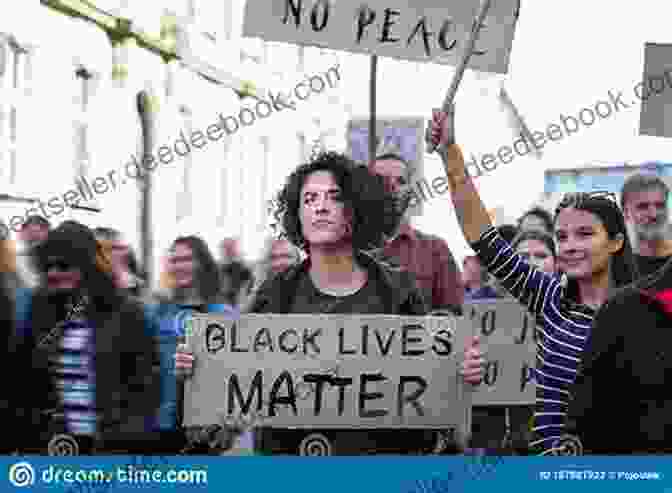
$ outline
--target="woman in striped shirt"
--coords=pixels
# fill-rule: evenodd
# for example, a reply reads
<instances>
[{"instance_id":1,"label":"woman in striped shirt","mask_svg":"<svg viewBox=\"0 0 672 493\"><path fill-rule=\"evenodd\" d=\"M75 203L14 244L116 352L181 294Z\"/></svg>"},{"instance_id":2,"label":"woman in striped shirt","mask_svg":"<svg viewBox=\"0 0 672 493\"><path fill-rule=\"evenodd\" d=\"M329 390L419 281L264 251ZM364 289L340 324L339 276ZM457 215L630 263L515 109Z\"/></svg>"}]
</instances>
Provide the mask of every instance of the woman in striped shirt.
<instances>
[{"instance_id":1,"label":"woman in striped shirt","mask_svg":"<svg viewBox=\"0 0 672 493\"><path fill-rule=\"evenodd\" d=\"M533 267L511 248L492 225L490 218L466 169L462 153L454 140L453 128L454 108L445 113L436 111L427 137L435 145L439 145L457 216L464 234L484 266L514 296L537 316L536 398L532 450L545 453L564 451L569 443L564 440L568 428L566 420L571 386L575 381L596 310L605 302L610 290L632 283L637 276L623 217L615 199L604 193L567 194L556 210L554 223L558 252L558 267L568 278L567 288L563 287L558 277Z\"/></svg>"}]
</instances>

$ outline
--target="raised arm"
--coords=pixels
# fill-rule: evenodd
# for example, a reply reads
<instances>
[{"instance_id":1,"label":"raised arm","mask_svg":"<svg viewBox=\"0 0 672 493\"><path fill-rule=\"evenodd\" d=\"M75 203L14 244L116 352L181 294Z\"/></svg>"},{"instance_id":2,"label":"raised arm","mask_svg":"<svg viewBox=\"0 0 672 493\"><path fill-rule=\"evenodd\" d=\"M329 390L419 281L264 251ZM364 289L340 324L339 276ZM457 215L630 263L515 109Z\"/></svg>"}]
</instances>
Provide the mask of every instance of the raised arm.
<instances>
[{"instance_id":1,"label":"raised arm","mask_svg":"<svg viewBox=\"0 0 672 493\"><path fill-rule=\"evenodd\" d=\"M515 297L535 314L540 315L551 306L558 304L561 296L561 284L556 277L543 273L529 264L520 256L514 253L510 246L497 232L471 178L466 169L461 149L454 141L454 111L452 107L448 113L434 112L429 138L436 145L442 158L457 218L466 240L470 243L482 264Z\"/></svg>"}]
</instances>

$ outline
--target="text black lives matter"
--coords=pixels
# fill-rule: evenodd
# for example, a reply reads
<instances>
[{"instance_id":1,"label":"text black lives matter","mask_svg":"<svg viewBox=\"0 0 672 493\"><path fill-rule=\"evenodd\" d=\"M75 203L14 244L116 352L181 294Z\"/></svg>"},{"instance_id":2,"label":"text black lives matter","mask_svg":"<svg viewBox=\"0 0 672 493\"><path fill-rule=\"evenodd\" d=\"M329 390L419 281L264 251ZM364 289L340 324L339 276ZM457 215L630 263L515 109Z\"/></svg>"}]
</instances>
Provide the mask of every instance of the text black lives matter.
<instances>
[{"instance_id":1,"label":"text black lives matter","mask_svg":"<svg viewBox=\"0 0 672 493\"><path fill-rule=\"evenodd\" d=\"M400 375L396 383L393 410L383 408L373 409L369 408L371 401L385 399L384 393L372 391L371 387L376 383L381 383L391 380L381 372L361 373L355 383L355 377L338 375L339 371L328 373L306 373L300 376L296 375L297 370L283 370L272 381L267 399L263 392L268 386L268 376L264 370L256 370L246 393L239 376L235 371L231 373L225 386L227 394L227 414L236 415L239 408L242 414L261 413L265 403L268 417L277 416L277 406L288 406L295 416L299 416L297 388L304 384L314 385L314 391L309 394L314 397L311 416L316 417L322 413L325 389L338 388L338 416L345 414L346 390L351 391L355 414L361 418L378 418L393 413L398 417L405 417L407 407L412 407L417 416L425 416L425 411L420 400L430 386L425 377L418 375ZM428 342L421 336L428 331L420 325L409 324L382 334L378 329L371 329L366 325L361 327L358 334L338 329L338 357L360 357L387 358L398 357L423 359L430 357L446 358L453 355L452 334L446 330L437 330ZM315 357L320 354L320 337L323 329L285 329L275 334L268 328L257 329L254 334L241 335L235 323L228 329L216 323L211 323L205 328L206 349L211 356L223 351L230 353L282 353L293 357L299 354ZM247 345L242 341L248 338ZM256 397L256 406L252 409Z\"/></svg>"},{"instance_id":2,"label":"text black lives matter","mask_svg":"<svg viewBox=\"0 0 672 493\"><path fill-rule=\"evenodd\" d=\"M90 182L86 177L81 177L75 181L75 189L70 189L62 195L53 197L45 202L39 200L38 205L28 208L22 216L13 216L9 222L9 228L16 233L29 216L38 214L48 219L62 214L66 208L76 206L83 200L93 200L96 195L102 195L126 183L127 179L136 180L141 179L145 172L152 172L161 164L167 165L173 163L176 155L183 158L191 153L192 148L201 149L207 145L208 141L218 142L224 135L231 136L242 128L251 126L258 120L268 118L274 111L279 112L288 109L297 110L293 95L300 101L307 101L312 94L321 94L326 88L335 88L341 78L338 64L321 74L306 76L304 80L295 85L292 91L282 94L268 92L268 100L261 97L253 107L243 106L237 114L225 116L220 112L218 122L207 126L204 132L200 130L194 130L188 138L182 130L172 146L165 145L158 148L155 156L150 153L144 155L141 159L135 155L119 169L110 170L106 175L97 177ZM4 224L0 224L4 229L8 227Z\"/></svg>"}]
</instances>

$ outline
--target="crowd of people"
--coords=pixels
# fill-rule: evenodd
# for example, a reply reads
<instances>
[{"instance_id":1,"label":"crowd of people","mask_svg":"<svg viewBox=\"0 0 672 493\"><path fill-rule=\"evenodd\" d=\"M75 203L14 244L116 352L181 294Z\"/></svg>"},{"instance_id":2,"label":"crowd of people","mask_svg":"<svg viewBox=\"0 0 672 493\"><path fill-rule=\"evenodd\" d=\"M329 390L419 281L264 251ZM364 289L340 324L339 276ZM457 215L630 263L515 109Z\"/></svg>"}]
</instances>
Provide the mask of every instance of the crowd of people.
<instances>
[{"instance_id":1,"label":"crowd of people","mask_svg":"<svg viewBox=\"0 0 672 493\"><path fill-rule=\"evenodd\" d=\"M637 174L626 181L619 202L615 194L600 192L567 194L552 214L538 206L525 213L516 224L495 227L466 169L461 150L454 140L453 112L436 112L427 136L441 153L458 222L474 253L464 259L461 272L445 240L411 226L409 216L411 166L400 156L388 153L363 166L342 154L324 151L294 169L278 195L274 212L283 234L268 240L262 260L253 266L244 261L236 238L223 239L217 256L199 236L177 237L168 252L156 291L120 230L90 227L70 220L53 227L46 218L31 215L22 226L17 241L2 239L2 295L0 301L6 336L5 374L19 377L8 379L0 404L8 429L1 451L53 453L54 437L72 436L81 454L128 452L147 454L209 453L213 443L230 444L230 430L218 427L219 442L201 430L183 428L183 383L192 375L196 356L182 343L191 314L309 314L462 315L465 302L504 298L516 299L537 319L536 404L519 408L515 418L519 437L512 454L555 454L567 452L568 441L587 453L666 453L666 429L672 425L665 377L672 371L668 331L672 315L672 242L668 237L668 186L656 176ZM432 431L342 430L349 454L430 451L437 440ZM488 451L500 436L501 414L498 409L475 409L471 444L453 452ZM261 429L248 437L257 452L275 454L296 453L294 430ZM459 373L467 385L480 385L485 360L477 336L468 342Z\"/></svg>"}]
</instances>

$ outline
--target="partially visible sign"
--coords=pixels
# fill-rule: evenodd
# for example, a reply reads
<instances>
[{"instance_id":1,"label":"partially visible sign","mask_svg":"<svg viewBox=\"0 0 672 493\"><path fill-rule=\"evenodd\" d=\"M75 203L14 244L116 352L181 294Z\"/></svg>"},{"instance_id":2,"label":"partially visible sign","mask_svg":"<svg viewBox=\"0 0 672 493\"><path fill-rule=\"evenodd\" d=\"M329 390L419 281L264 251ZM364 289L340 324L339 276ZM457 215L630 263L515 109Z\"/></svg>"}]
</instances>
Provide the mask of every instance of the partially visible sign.
<instances>
[{"instance_id":1,"label":"partially visible sign","mask_svg":"<svg viewBox=\"0 0 672 493\"><path fill-rule=\"evenodd\" d=\"M646 43L643 80L635 88L636 95L642 101L640 121L640 135L654 136L672 138L672 44Z\"/></svg>"},{"instance_id":2,"label":"partially visible sign","mask_svg":"<svg viewBox=\"0 0 672 493\"><path fill-rule=\"evenodd\" d=\"M536 327L534 317L516 300L476 301L464 304L464 312L467 324L471 327L473 336L479 334L486 361L484 381L472 394L472 405L477 406L500 405L533 405L535 401L535 387L532 378L536 352Z\"/></svg>"},{"instance_id":3,"label":"partially visible sign","mask_svg":"<svg viewBox=\"0 0 672 493\"><path fill-rule=\"evenodd\" d=\"M435 0L369 0L365 2L357 0L247 0L243 32L244 36L261 38L268 41L275 41L390 57L407 60L457 65L468 34L471 30L480 5L479 0L447 0L439 2ZM507 73L520 0L498 0L493 2L479 35L474 53L467 68L490 72Z\"/></svg>"},{"instance_id":4,"label":"partially visible sign","mask_svg":"<svg viewBox=\"0 0 672 493\"><path fill-rule=\"evenodd\" d=\"M197 360L194 376L185 385L185 426L219 423L229 417L257 415L265 426L299 428L414 428L453 429L463 434L468 430L470 414L469 391L457 371L463 358L467 334L456 332L456 319L449 317L420 317L333 315L243 315L236 321L217 315L199 316L193 318L192 331L188 342Z\"/></svg>"},{"instance_id":5,"label":"partially visible sign","mask_svg":"<svg viewBox=\"0 0 672 493\"><path fill-rule=\"evenodd\" d=\"M412 198L409 207L409 216L421 216L423 209L421 204L433 197L431 188L427 182L422 180L424 173L424 120L420 118L381 118L377 120L376 131L377 140L376 145L377 155L390 152L400 155L408 164L410 168ZM346 138L348 155L355 161L366 164L369 160L369 120L365 118L349 120Z\"/></svg>"}]
</instances>

